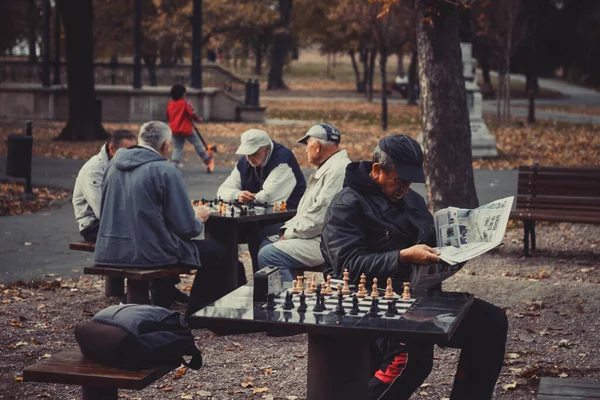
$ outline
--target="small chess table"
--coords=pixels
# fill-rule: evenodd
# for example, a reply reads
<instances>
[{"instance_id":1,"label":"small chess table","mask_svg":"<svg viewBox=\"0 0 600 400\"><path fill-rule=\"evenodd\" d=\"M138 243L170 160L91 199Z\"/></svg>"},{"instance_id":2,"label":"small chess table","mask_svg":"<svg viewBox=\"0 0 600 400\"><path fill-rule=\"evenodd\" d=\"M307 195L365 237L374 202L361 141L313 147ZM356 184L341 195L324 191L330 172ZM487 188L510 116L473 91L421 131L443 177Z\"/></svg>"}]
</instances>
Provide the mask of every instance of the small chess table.
<instances>
[{"instance_id":1,"label":"small chess table","mask_svg":"<svg viewBox=\"0 0 600 400\"><path fill-rule=\"evenodd\" d=\"M366 398L367 383L379 365L371 347L374 338L391 337L409 341L443 344L449 341L473 301L473 295L466 293L442 292L429 292L416 298L400 318L384 318L386 300L380 302L381 314L376 317L368 316L336 315L331 307L324 312L313 312L310 305L305 313L297 312L298 300L294 299L296 308L286 311L278 307L269 311L263 302L253 302L253 286L244 285L194 314L188 319L191 328L207 328L222 333L243 333L276 330L277 332L308 333L308 377L307 398L313 400L328 400L335 398L350 400L362 400Z\"/></svg>"},{"instance_id":2,"label":"small chess table","mask_svg":"<svg viewBox=\"0 0 600 400\"><path fill-rule=\"evenodd\" d=\"M267 207L258 212L241 215L238 212L231 216L230 212L220 214L215 210L212 211L209 218L204 225L205 235L206 239L213 239L218 241L224 245L226 252L224 263L219 267L222 271L223 282L214 284L221 284L225 293L229 293L242 285L246 283L245 277L238 268L238 245L245 242L247 233L255 232L262 227L268 225L280 222L285 222L295 216L297 210L273 211L272 207Z\"/></svg>"}]
</instances>

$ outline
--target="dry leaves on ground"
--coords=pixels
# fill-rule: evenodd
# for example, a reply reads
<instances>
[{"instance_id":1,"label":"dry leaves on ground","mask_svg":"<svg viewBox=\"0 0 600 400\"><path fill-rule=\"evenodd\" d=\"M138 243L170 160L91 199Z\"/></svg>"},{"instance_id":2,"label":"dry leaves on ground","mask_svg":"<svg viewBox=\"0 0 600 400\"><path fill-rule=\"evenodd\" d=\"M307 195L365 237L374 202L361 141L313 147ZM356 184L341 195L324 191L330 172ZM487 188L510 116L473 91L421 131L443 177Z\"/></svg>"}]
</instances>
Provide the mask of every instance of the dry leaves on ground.
<instances>
[{"instance_id":1,"label":"dry leaves on ground","mask_svg":"<svg viewBox=\"0 0 600 400\"><path fill-rule=\"evenodd\" d=\"M38 211L42 209L51 208L59 201L66 198L70 192L63 189L54 189L43 187L39 188L35 187L32 191L35 197L31 200L23 201L22 197L24 188L23 184L17 184L13 182L4 182L0 184L0 216L26 214Z\"/></svg>"},{"instance_id":2,"label":"dry leaves on ground","mask_svg":"<svg viewBox=\"0 0 600 400\"><path fill-rule=\"evenodd\" d=\"M536 108L538 110L551 111L556 112L576 114L585 115L596 116L600 116L600 106L596 105L566 105L537 105Z\"/></svg>"}]
</instances>

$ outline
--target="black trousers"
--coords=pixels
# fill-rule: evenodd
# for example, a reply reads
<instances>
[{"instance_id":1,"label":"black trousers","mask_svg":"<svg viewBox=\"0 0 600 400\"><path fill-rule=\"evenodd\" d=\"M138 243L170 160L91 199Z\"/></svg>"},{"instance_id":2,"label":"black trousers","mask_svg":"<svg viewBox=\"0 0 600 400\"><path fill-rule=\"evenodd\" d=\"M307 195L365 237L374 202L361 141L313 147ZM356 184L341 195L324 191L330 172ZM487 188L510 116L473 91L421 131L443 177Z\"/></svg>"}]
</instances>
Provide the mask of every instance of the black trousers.
<instances>
[{"instance_id":1,"label":"black trousers","mask_svg":"<svg viewBox=\"0 0 600 400\"><path fill-rule=\"evenodd\" d=\"M255 272L259 269L258 266L258 252L259 252L261 243L270 236L277 234L281 228L285 224L282 222L264 226L261 228L250 229L246 231L246 239L248 247L252 262L253 272Z\"/></svg>"},{"instance_id":2,"label":"black trousers","mask_svg":"<svg viewBox=\"0 0 600 400\"><path fill-rule=\"evenodd\" d=\"M501 309L480 299L476 299L446 347L461 349L458 365L450 398L452 400L484 400L492 398L493 392L503 364L508 326L507 317ZM390 339L378 339L377 346L383 361L380 367L368 384L368 400L388 399L399 400L408 399L421 385L433 368L433 345L406 343Z\"/></svg>"},{"instance_id":3,"label":"black trousers","mask_svg":"<svg viewBox=\"0 0 600 400\"><path fill-rule=\"evenodd\" d=\"M193 242L199 250L201 265L197 270L190 294L190 298L186 314L186 318L202 308L227 294L227 290L223 284L223 275L221 268L225 254L225 247L218 241L206 239L208 240L194 240Z\"/></svg>"},{"instance_id":4,"label":"black trousers","mask_svg":"<svg viewBox=\"0 0 600 400\"><path fill-rule=\"evenodd\" d=\"M99 222L97 219L94 223L84 229L84 230L80 231L81 236L83 237L85 241L90 242L96 243L99 230Z\"/></svg>"}]
</instances>

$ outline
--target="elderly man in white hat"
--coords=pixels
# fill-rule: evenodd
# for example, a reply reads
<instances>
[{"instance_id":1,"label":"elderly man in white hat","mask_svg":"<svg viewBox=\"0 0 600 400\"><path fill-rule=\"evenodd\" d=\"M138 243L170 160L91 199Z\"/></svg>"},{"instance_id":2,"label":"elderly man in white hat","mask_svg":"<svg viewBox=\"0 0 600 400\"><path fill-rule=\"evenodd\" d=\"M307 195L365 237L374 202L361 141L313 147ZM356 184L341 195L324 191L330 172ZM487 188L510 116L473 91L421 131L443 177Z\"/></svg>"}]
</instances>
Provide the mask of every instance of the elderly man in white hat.
<instances>
[{"instance_id":1,"label":"elderly man in white hat","mask_svg":"<svg viewBox=\"0 0 600 400\"><path fill-rule=\"evenodd\" d=\"M306 145L306 150L308 161L319 169L309 178L307 189L299 204L296 216L284 224L280 231L280 236L275 243L263 242L258 255L259 268L271 265L279 267L282 273L283 280L292 282L293 276L293 268L314 267L325 263L320 250L321 234L323 229L326 212L333 198L342 188L347 164L351 162L346 151L339 149L340 133L333 125L322 123L311 127L305 135L297 142Z\"/></svg>"},{"instance_id":2,"label":"elderly man in white hat","mask_svg":"<svg viewBox=\"0 0 600 400\"><path fill-rule=\"evenodd\" d=\"M247 203L253 202L270 205L276 202L286 201L288 209L296 209L306 188L306 182L296 159L292 152L284 146L270 139L265 131L257 129L251 129L244 132L241 137L241 144L235 153L242 156L229 176L218 189L216 196L227 202L232 201ZM262 240L270 235L276 234L281 225L279 224L252 235L247 238L254 269L257 270L257 261L258 247Z\"/></svg>"}]
</instances>

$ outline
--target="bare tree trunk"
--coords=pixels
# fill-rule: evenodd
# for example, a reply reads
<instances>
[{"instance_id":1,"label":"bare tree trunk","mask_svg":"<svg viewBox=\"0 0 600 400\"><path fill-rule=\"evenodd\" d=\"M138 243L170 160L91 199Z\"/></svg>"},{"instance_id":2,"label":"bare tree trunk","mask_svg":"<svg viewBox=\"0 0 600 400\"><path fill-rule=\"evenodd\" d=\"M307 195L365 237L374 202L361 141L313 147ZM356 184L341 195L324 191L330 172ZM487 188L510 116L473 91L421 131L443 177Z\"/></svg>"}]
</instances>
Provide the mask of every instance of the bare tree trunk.
<instances>
[{"instance_id":1,"label":"bare tree trunk","mask_svg":"<svg viewBox=\"0 0 600 400\"><path fill-rule=\"evenodd\" d=\"M404 77L406 74L403 61L404 54L402 50L401 49L396 52L397 58L397 70L396 75L402 77Z\"/></svg>"},{"instance_id":2,"label":"bare tree trunk","mask_svg":"<svg viewBox=\"0 0 600 400\"><path fill-rule=\"evenodd\" d=\"M411 57L411 61L409 66L408 79L408 88L407 105L417 105L417 89L416 91L417 83L417 73L418 55L418 51L415 46L412 51Z\"/></svg>"},{"instance_id":3,"label":"bare tree trunk","mask_svg":"<svg viewBox=\"0 0 600 400\"><path fill-rule=\"evenodd\" d=\"M423 139L425 151L425 168L430 209L437 210L451 205L471 209L478 205L472 165L471 135L462 65L458 30L459 18L459 9L449 2L440 2L433 0L415 0L421 108L423 121Z\"/></svg>"},{"instance_id":4,"label":"bare tree trunk","mask_svg":"<svg viewBox=\"0 0 600 400\"><path fill-rule=\"evenodd\" d=\"M355 55L354 51L349 51L348 53L351 59L353 70L355 75L356 85L356 89L358 93L360 93L364 92L364 85L361 84L360 78L360 74L357 62L356 61Z\"/></svg>"},{"instance_id":5,"label":"bare tree trunk","mask_svg":"<svg viewBox=\"0 0 600 400\"><path fill-rule=\"evenodd\" d=\"M331 53L329 52L327 52L327 62L326 71L326 75L329 79L331 76Z\"/></svg>"},{"instance_id":6,"label":"bare tree trunk","mask_svg":"<svg viewBox=\"0 0 600 400\"><path fill-rule=\"evenodd\" d=\"M292 3L292 0L279 0L280 16L279 26L275 33L274 43L270 68L268 79L267 90L276 89L289 89L283 80L283 68L286 60L289 47L291 42L290 27Z\"/></svg>"},{"instance_id":7,"label":"bare tree trunk","mask_svg":"<svg viewBox=\"0 0 600 400\"><path fill-rule=\"evenodd\" d=\"M255 74L257 75L261 75L262 73L262 43L263 35L259 34L257 37L255 52Z\"/></svg>"},{"instance_id":8,"label":"bare tree trunk","mask_svg":"<svg viewBox=\"0 0 600 400\"><path fill-rule=\"evenodd\" d=\"M57 139L62 140L95 140L104 139L109 136L101 124L96 101L94 83L93 52L93 37L92 33L93 13L92 0L61 0L58 4L63 23L66 39L67 80L68 88L68 119L67 124Z\"/></svg>"},{"instance_id":9,"label":"bare tree trunk","mask_svg":"<svg viewBox=\"0 0 600 400\"><path fill-rule=\"evenodd\" d=\"M382 122L382 130L385 131L388 129L388 114L387 91L386 66L388 57L387 50L384 46L380 50L380 62L381 84L381 94L382 116L381 118Z\"/></svg>"},{"instance_id":10,"label":"bare tree trunk","mask_svg":"<svg viewBox=\"0 0 600 400\"><path fill-rule=\"evenodd\" d=\"M367 99L370 103L373 99L374 88L373 86L374 76L375 64L377 52L375 49L372 49L369 56L368 67L367 93Z\"/></svg>"}]
</instances>

